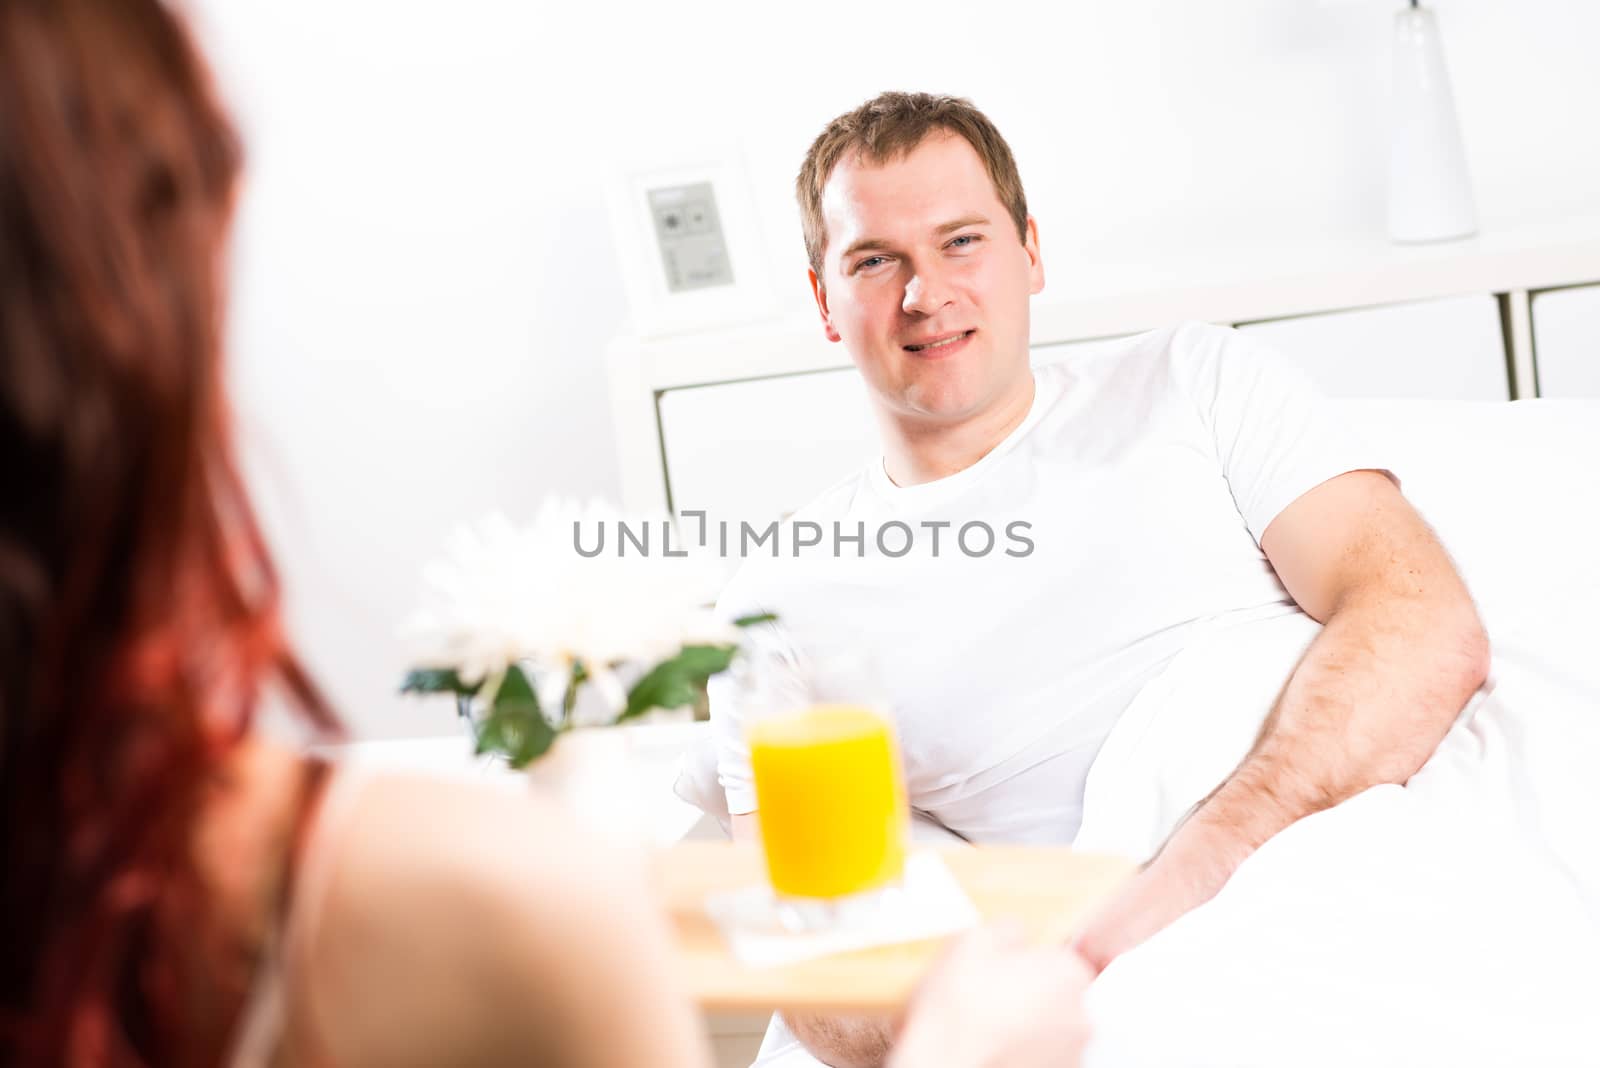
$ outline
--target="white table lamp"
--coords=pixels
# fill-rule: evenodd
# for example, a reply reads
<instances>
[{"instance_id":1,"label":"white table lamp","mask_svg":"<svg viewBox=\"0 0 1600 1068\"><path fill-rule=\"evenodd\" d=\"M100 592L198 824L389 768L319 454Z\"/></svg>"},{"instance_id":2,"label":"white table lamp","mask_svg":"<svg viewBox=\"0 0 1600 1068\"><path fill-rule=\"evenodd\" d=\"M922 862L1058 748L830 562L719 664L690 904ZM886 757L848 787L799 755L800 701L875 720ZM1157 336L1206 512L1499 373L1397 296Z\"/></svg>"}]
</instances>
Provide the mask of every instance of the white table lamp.
<instances>
[{"instance_id":1,"label":"white table lamp","mask_svg":"<svg viewBox=\"0 0 1600 1068\"><path fill-rule=\"evenodd\" d=\"M1448 240L1472 235L1477 229L1476 211L1460 130L1436 19L1431 11L1414 1L1395 16L1390 157L1388 192L1388 231L1394 242L1415 243Z\"/></svg>"}]
</instances>

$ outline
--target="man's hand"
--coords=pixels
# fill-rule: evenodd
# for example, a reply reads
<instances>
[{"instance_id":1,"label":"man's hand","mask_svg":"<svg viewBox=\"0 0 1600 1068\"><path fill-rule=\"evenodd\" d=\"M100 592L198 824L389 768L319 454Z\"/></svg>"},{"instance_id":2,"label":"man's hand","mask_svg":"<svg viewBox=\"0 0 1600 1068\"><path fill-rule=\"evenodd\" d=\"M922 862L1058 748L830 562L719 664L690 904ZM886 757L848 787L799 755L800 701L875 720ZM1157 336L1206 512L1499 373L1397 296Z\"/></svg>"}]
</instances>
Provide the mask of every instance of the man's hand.
<instances>
[{"instance_id":1,"label":"man's hand","mask_svg":"<svg viewBox=\"0 0 1600 1068\"><path fill-rule=\"evenodd\" d=\"M1027 945L1019 928L984 927L955 940L914 996L901 1037L889 1060L887 1068L1071 1068L1077 1065L1089 1033L1081 1001L1090 979L1089 967L1068 948Z\"/></svg>"},{"instance_id":2,"label":"man's hand","mask_svg":"<svg viewBox=\"0 0 1600 1068\"><path fill-rule=\"evenodd\" d=\"M1151 862L1101 908L1073 941L1073 945L1097 975L1116 957L1140 944L1184 914L1214 897L1249 851L1222 831L1213 831L1203 823L1190 822L1182 827Z\"/></svg>"},{"instance_id":3,"label":"man's hand","mask_svg":"<svg viewBox=\"0 0 1600 1068\"><path fill-rule=\"evenodd\" d=\"M784 1012L783 1018L790 1031L815 1058L831 1068L883 1068L894 1038L893 1021L886 1017L859 1017L836 1015L795 1014Z\"/></svg>"}]
</instances>

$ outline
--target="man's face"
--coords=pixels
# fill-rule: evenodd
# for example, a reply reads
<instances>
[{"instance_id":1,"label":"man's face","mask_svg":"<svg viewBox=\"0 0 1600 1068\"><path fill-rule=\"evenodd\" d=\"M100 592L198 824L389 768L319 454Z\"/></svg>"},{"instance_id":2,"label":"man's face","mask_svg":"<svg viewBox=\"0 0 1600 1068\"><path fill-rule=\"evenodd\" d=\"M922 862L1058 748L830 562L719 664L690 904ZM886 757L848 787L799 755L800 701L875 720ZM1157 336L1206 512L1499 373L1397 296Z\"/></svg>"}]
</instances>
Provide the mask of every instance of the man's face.
<instances>
[{"instance_id":1,"label":"man's face","mask_svg":"<svg viewBox=\"0 0 1600 1068\"><path fill-rule=\"evenodd\" d=\"M940 425L958 424L1013 396L1028 379L1029 296L1042 290L1044 280L1034 222L1030 216L1024 243L975 149L960 135L936 131L905 157L875 167L853 156L840 161L824 186L822 204L827 236L822 277L810 276L829 339L843 341L879 404L893 417Z\"/></svg>"}]
</instances>

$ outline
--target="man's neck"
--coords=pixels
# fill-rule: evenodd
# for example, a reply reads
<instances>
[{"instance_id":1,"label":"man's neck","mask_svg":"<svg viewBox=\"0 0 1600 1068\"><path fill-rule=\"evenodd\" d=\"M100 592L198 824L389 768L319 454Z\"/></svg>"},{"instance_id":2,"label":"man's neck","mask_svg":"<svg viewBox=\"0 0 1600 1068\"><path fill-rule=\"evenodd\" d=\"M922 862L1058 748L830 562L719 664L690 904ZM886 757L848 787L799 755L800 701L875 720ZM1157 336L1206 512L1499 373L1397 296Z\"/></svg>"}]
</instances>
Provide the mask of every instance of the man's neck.
<instances>
[{"instance_id":1,"label":"man's neck","mask_svg":"<svg viewBox=\"0 0 1600 1068\"><path fill-rule=\"evenodd\" d=\"M995 448L1023 422L1031 408L1035 393L1034 379L1031 373L997 403L969 419L953 424L933 424L909 421L890 413L881 413L885 473L895 485L903 487L922 484L953 475L975 464Z\"/></svg>"}]
</instances>

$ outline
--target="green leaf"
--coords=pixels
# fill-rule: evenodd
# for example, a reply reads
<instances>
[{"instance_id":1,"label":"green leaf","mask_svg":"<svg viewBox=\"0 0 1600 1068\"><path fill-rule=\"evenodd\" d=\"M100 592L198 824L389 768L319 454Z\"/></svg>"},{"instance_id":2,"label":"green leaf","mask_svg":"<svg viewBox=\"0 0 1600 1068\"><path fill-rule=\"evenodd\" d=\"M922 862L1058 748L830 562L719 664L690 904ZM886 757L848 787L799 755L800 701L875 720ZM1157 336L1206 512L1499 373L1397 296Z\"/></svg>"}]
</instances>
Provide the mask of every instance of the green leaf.
<instances>
[{"instance_id":1,"label":"green leaf","mask_svg":"<svg viewBox=\"0 0 1600 1068\"><path fill-rule=\"evenodd\" d=\"M507 671L487 716L478 731L477 752L498 752L504 754L513 768L521 768L548 751L558 732L544 717L536 695L521 668L513 664Z\"/></svg>"},{"instance_id":2,"label":"green leaf","mask_svg":"<svg viewBox=\"0 0 1600 1068\"><path fill-rule=\"evenodd\" d=\"M571 666L571 672L565 695L563 700L562 717L563 722L570 721L577 702L580 688L589 677L588 671L583 661L579 659L574 659Z\"/></svg>"},{"instance_id":3,"label":"green leaf","mask_svg":"<svg viewBox=\"0 0 1600 1068\"><path fill-rule=\"evenodd\" d=\"M506 753L507 744L502 732L499 720L491 715L475 725L476 737L475 753L479 755L487 753Z\"/></svg>"},{"instance_id":4,"label":"green leaf","mask_svg":"<svg viewBox=\"0 0 1600 1068\"><path fill-rule=\"evenodd\" d=\"M641 715L655 708L670 709L692 704L703 690L709 677L727 669L737 651L737 645L691 645L683 648L677 655L656 665L630 689L625 709L619 718L619 722Z\"/></svg>"},{"instance_id":5,"label":"green leaf","mask_svg":"<svg viewBox=\"0 0 1600 1068\"><path fill-rule=\"evenodd\" d=\"M762 613L739 617L732 622L735 627L743 628L764 623L777 621L777 615L773 613Z\"/></svg>"},{"instance_id":6,"label":"green leaf","mask_svg":"<svg viewBox=\"0 0 1600 1068\"><path fill-rule=\"evenodd\" d=\"M476 694L482 685L481 680L478 684L469 685L464 683L455 669L414 669L406 674L401 687L400 693L451 693L468 696Z\"/></svg>"}]
</instances>

